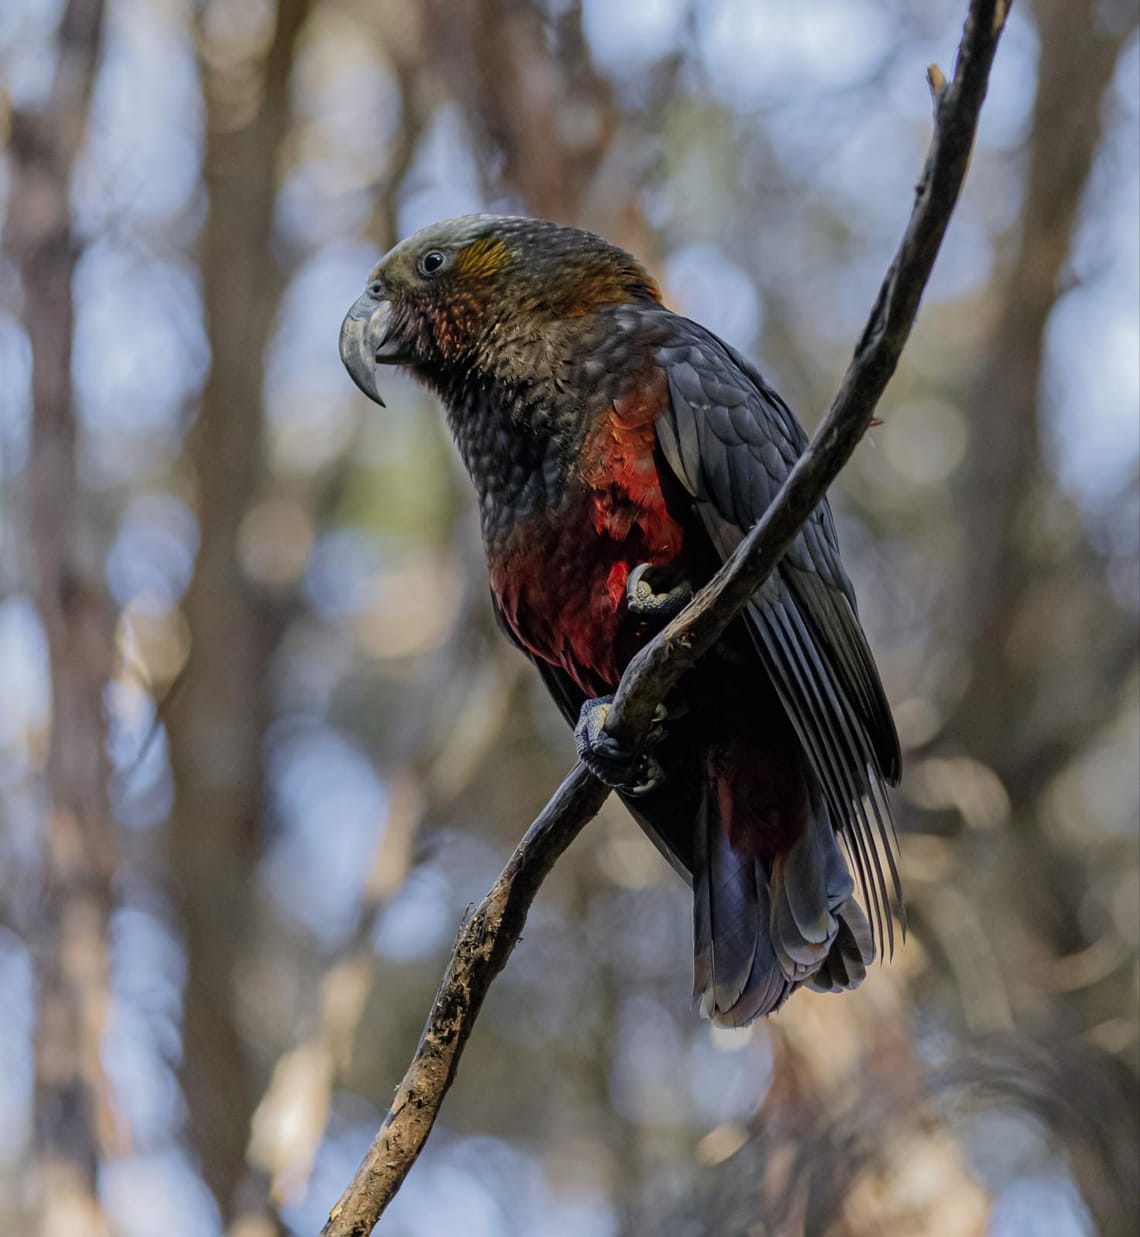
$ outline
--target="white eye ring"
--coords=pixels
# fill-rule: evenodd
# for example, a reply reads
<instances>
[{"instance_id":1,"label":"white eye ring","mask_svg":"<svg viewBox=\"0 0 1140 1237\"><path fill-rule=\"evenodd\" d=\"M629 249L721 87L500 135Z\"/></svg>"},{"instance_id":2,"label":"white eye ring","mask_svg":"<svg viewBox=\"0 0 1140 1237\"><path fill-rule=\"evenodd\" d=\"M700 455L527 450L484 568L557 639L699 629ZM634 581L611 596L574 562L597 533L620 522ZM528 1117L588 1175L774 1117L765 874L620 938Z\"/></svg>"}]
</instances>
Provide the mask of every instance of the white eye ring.
<instances>
[{"instance_id":1,"label":"white eye ring","mask_svg":"<svg viewBox=\"0 0 1140 1237\"><path fill-rule=\"evenodd\" d=\"M419 269L424 276L431 277L443 270L447 263L447 255L439 249L432 249L423 254L419 261Z\"/></svg>"}]
</instances>

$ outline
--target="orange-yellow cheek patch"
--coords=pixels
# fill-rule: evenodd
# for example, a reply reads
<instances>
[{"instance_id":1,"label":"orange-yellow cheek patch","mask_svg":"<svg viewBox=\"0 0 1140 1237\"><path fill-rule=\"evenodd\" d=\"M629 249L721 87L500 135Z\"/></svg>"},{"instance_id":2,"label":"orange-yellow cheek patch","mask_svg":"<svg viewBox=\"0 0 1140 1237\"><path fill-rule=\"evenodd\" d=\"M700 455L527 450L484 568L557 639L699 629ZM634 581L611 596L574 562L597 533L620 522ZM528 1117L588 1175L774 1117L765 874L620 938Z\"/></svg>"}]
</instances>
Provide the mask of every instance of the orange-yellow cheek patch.
<instances>
[{"instance_id":1,"label":"orange-yellow cheek patch","mask_svg":"<svg viewBox=\"0 0 1140 1237\"><path fill-rule=\"evenodd\" d=\"M508 250L505 242L500 239L488 237L476 240L459 251L456 260L456 270L467 277L486 278L496 273L505 265L508 257Z\"/></svg>"}]
</instances>

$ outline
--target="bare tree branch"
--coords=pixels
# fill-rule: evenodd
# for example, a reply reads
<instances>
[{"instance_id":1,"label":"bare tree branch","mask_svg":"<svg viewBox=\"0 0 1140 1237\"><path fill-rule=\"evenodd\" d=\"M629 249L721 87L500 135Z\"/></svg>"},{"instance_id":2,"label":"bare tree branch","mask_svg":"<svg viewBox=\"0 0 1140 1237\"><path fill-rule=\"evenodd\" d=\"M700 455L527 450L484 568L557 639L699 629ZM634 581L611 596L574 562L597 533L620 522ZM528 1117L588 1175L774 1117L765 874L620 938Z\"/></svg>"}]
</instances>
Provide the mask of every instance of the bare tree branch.
<instances>
[{"instance_id":1,"label":"bare tree branch","mask_svg":"<svg viewBox=\"0 0 1140 1237\"><path fill-rule=\"evenodd\" d=\"M963 182L992 63L1009 7L1007 0L971 0L953 82L936 91L935 130L910 220L829 414L772 505L731 558L681 615L635 657L623 677L608 724L610 731L632 746L644 737L657 704L718 637L777 564L868 428L878 401L896 367ZM368 1153L323 1228L321 1237L358 1237L370 1233L424 1146L492 980L504 966L520 934L531 902L555 861L597 811L609 792L578 764L528 830L490 893L461 929L415 1055ZM941 86L941 74L931 74L932 83Z\"/></svg>"}]
</instances>

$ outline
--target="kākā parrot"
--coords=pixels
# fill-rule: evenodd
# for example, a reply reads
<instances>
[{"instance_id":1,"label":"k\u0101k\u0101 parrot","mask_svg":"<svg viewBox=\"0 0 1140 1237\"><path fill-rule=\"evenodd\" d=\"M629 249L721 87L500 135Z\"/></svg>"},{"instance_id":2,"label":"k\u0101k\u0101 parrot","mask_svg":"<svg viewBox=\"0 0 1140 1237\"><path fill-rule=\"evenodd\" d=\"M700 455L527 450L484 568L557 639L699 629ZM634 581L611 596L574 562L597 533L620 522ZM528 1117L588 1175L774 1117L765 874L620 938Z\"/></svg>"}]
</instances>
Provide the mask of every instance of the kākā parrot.
<instances>
[{"instance_id":1,"label":"k\u0101k\u0101 parrot","mask_svg":"<svg viewBox=\"0 0 1140 1237\"><path fill-rule=\"evenodd\" d=\"M706 328L665 308L654 280L632 256L592 234L537 219L473 215L430 226L394 247L377 265L341 327L340 354L356 384L377 403L380 366L404 365L438 395L477 493L494 610L504 633L532 660L575 733L578 752L589 768L619 792L639 823L694 890L695 996L705 1016L740 1026L779 1007L798 986L832 992L857 987L884 936L893 948L892 906L902 912L886 786L896 784L901 769L897 734L841 561L830 507L821 503L774 574L661 710L648 753L623 753L604 729L607 707L629 658L708 580L770 504L808 440L793 414L751 363ZM855 870L876 926L860 909L840 839Z\"/></svg>"}]
</instances>

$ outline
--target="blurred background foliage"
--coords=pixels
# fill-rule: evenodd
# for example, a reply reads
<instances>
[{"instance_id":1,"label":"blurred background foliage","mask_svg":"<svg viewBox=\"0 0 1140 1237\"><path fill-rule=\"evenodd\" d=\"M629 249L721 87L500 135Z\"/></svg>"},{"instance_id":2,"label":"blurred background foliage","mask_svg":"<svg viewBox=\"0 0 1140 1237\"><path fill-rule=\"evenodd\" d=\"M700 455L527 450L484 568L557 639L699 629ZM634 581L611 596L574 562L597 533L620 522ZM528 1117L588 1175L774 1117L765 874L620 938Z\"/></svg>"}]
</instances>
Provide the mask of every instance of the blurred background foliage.
<instances>
[{"instance_id":1,"label":"blurred background foliage","mask_svg":"<svg viewBox=\"0 0 1140 1237\"><path fill-rule=\"evenodd\" d=\"M384 412L354 393L336 357L337 325L380 251L421 224L468 210L530 212L589 227L635 250L662 278L669 301L752 354L810 427L828 403L907 214L931 127L925 64L951 66L964 0L455 0L4 0L0 15L0 1231L74 1237L312 1234L351 1173L414 1046L455 929L572 759L569 737L531 673L493 631L469 493L433 400L393 375ZM834 494L845 548L907 750L897 807L912 925L905 947L853 997L798 996L778 1017L740 1033L713 1031L690 1010L689 896L618 806L609 805L557 869L485 1010L434 1138L380 1231L410 1237L800 1234L1069 1235L1135 1232L1138 1185L1138 448L1140 48L1129 0L1021 0L1000 51L967 187L879 427Z\"/></svg>"}]
</instances>

